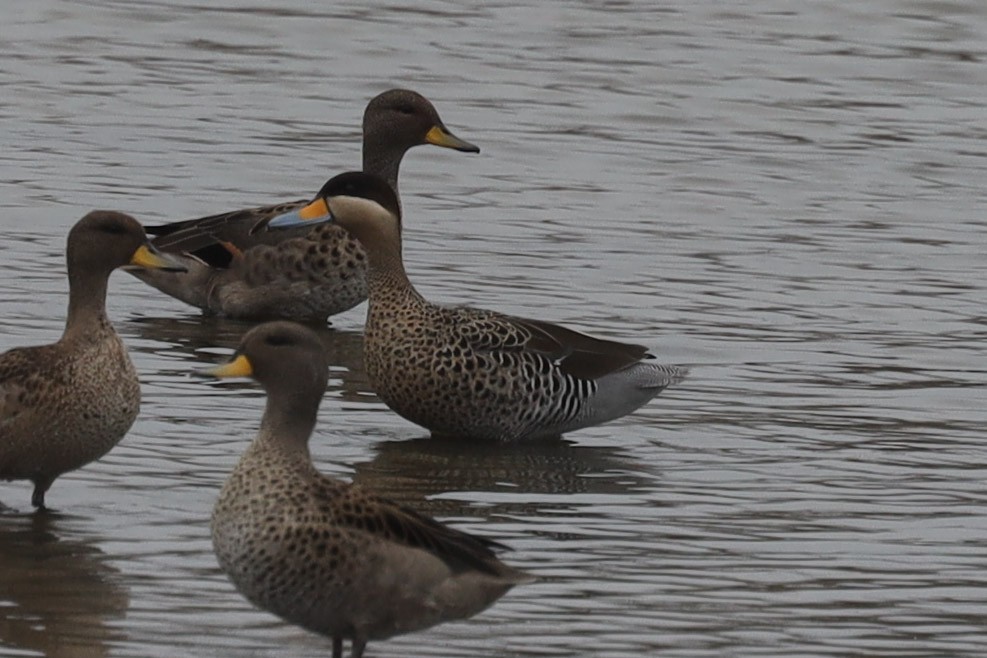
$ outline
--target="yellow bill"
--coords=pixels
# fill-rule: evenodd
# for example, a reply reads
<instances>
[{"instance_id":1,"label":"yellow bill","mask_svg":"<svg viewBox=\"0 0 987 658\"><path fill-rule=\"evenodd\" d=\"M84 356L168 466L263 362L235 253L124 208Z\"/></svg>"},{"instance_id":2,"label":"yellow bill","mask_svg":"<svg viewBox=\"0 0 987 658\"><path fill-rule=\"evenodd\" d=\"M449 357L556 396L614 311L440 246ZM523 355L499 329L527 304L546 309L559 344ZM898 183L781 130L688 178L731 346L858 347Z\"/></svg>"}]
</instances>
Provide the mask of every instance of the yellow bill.
<instances>
[{"instance_id":1,"label":"yellow bill","mask_svg":"<svg viewBox=\"0 0 987 658\"><path fill-rule=\"evenodd\" d=\"M322 218L330 213L329 209L324 199L318 198L307 206L299 210L298 213L299 217L304 220L310 220Z\"/></svg>"},{"instance_id":2,"label":"yellow bill","mask_svg":"<svg viewBox=\"0 0 987 658\"><path fill-rule=\"evenodd\" d=\"M132 255L129 266L138 267L148 269L155 269L184 272L188 269L182 264L169 255L163 254L149 244L143 244Z\"/></svg>"},{"instance_id":3,"label":"yellow bill","mask_svg":"<svg viewBox=\"0 0 987 658\"><path fill-rule=\"evenodd\" d=\"M244 354L239 354L230 362L202 371L204 374L219 378L248 377L252 375L253 369L249 360Z\"/></svg>"},{"instance_id":4,"label":"yellow bill","mask_svg":"<svg viewBox=\"0 0 987 658\"><path fill-rule=\"evenodd\" d=\"M333 221L333 217L324 198L320 197L301 209L280 215L270 220L267 224L267 229L280 229L305 225L311 225Z\"/></svg>"},{"instance_id":5,"label":"yellow bill","mask_svg":"<svg viewBox=\"0 0 987 658\"><path fill-rule=\"evenodd\" d=\"M457 137L450 132L442 125L434 125L426 134L425 139L428 143L439 146L453 149L464 152L480 153L480 148Z\"/></svg>"}]
</instances>

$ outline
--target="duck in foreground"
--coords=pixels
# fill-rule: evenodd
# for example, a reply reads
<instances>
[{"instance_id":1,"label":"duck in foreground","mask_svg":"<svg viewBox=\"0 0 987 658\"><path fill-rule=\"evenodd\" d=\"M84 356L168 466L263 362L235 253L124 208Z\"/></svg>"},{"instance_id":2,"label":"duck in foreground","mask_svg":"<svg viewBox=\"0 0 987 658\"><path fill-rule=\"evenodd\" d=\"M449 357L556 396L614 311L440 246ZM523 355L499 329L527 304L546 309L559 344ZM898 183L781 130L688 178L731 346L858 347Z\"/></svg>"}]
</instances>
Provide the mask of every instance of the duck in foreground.
<instances>
[{"instance_id":1,"label":"duck in foreground","mask_svg":"<svg viewBox=\"0 0 987 658\"><path fill-rule=\"evenodd\" d=\"M286 319L325 324L327 317L347 310L366 300L365 255L360 245L338 226L327 225L275 233L262 230L271 218L308 205L309 199L255 208L148 228L148 232L156 235L152 243L162 251L180 256L189 271L182 275L146 272L134 273L147 283L169 295L211 314L243 319ZM408 150L416 145L429 144L466 152L480 152L475 146L453 135L445 126L433 105L418 93L407 90L389 90L369 101L363 120L363 170L382 178L397 192L400 161Z\"/></svg>"},{"instance_id":2,"label":"duck in foreground","mask_svg":"<svg viewBox=\"0 0 987 658\"><path fill-rule=\"evenodd\" d=\"M533 578L498 561L492 549L505 548L492 541L460 532L394 503L317 472L307 446L328 379L328 359L319 338L311 330L293 323L281 321L259 325L244 336L232 361L207 372L216 377L252 376L266 389L267 401L259 432L222 489L212 517L212 539L219 563L238 589L250 602L306 629L333 638L333 658L341 658L343 639L352 640L352 658L361 658L367 641L423 629L444 621L470 617L489 606L514 586Z\"/></svg>"},{"instance_id":3,"label":"duck in foreground","mask_svg":"<svg viewBox=\"0 0 987 658\"><path fill-rule=\"evenodd\" d=\"M368 256L369 305L364 337L365 363L369 379L378 396L397 413L439 435L468 439L515 440L554 436L611 420L630 413L685 376L685 369L655 363L645 347L599 339L544 321L521 318L469 307L443 307L427 302L410 283L401 258L400 204L385 181L364 173L350 172L331 179L311 205L268 222L271 229L323 222L338 223L363 244Z\"/></svg>"},{"instance_id":4,"label":"duck in foreground","mask_svg":"<svg viewBox=\"0 0 987 658\"><path fill-rule=\"evenodd\" d=\"M124 267L181 271L182 264L158 253L148 242L141 224L126 214L108 211L93 211L71 228L67 243L69 291L68 315L63 335L56 343L40 346L16 348L0 354L0 479L33 481L32 505L44 509L46 491L58 476L100 458L121 440L137 417L141 391L136 372L125 347L106 315L105 301L109 276L114 269Z\"/></svg>"}]
</instances>

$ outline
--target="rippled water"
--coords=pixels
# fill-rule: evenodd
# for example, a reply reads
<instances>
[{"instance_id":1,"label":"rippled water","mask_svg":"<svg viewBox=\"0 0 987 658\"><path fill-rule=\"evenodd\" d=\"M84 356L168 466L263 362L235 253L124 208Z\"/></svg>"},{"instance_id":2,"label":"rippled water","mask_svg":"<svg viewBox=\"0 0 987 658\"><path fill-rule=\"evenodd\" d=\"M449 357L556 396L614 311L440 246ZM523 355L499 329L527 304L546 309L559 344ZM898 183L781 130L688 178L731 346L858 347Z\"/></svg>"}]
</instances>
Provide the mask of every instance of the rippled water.
<instances>
[{"instance_id":1,"label":"rippled water","mask_svg":"<svg viewBox=\"0 0 987 658\"><path fill-rule=\"evenodd\" d=\"M407 157L402 175L409 270L425 295L559 321L605 336L647 343L669 362L693 365L692 377L628 418L543 445L463 446L434 441L384 408L370 392L359 358L363 307L336 318L324 335L335 368L313 450L323 471L356 479L457 526L512 545L505 559L540 576L476 618L370 646L373 656L981 656L987 643L987 448L984 444L987 317L987 163L987 6L978 0L822 2L572 2L528 7L504 2L336 2L76 2L40 0L6 6L0 30L0 194L4 231L0 247L0 348L52 340L60 333L66 300L62 248L70 224L92 207L114 207L155 223L312 194L329 175L359 164L359 121L367 99L390 86L411 86L434 100L450 129L483 147L479 157L420 147ZM57 481L47 497L58 514L33 517L26 483L0 483L0 653L12 656L326 656L329 644L249 607L218 570L208 540L208 515L221 483L257 426L263 399L250 383L208 385L189 373L231 348L248 325L206 319L121 273L111 283L110 313L131 348L144 385L143 413L126 440L103 460Z\"/></svg>"}]
</instances>

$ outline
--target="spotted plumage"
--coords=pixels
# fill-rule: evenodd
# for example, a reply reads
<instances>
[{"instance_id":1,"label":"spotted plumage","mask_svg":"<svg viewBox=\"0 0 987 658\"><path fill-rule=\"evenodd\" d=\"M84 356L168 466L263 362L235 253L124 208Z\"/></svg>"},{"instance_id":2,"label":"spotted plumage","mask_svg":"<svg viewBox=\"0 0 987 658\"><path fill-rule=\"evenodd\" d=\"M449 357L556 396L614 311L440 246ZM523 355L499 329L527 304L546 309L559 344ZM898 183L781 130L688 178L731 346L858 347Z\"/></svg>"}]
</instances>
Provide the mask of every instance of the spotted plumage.
<instances>
[{"instance_id":1,"label":"spotted plumage","mask_svg":"<svg viewBox=\"0 0 987 658\"><path fill-rule=\"evenodd\" d=\"M156 235L153 242L160 250L180 256L189 271L181 275L137 271L136 276L167 294L199 308L208 314L247 319L291 319L308 322L325 322L327 317L350 309L367 298L365 255L360 245L338 226L331 225L274 233L263 230L271 218L307 205L306 200L248 209L148 228L148 232ZM421 95L408 90L389 90L372 99L365 110L363 126L363 169L385 179L396 192L400 162L408 149L425 143L473 153L480 149L452 135L444 125L433 105Z\"/></svg>"},{"instance_id":2,"label":"spotted plumage","mask_svg":"<svg viewBox=\"0 0 987 658\"><path fill-rule=\"evenodd\" d=\"M517 584L531 578L499 561L493 551L502 545L451 528L356 486L322 475L314 468L307 448L328 376L328 362L323 346L313 331L289 322L271 322L255 328L245 335L232 362L211 372L216 376L253 376L266 390L268 400L259 432L224 485L212 515L212 537L219 564L243 595L256 605L305 628L333 639L334 657L341 658L343 639L352 639L352 657L360 658L366 642L428 627L446 620L465 618L481 611Z\"/></svg>"},{"instance_id":3,"label":"spotted plumage","mask_svg":"<svg viewBox=\"0 0 987 658\"><path fill-rule=\"evenodd\" d=\"M552 436L611 420L635 410L685 375L684 369L655 363L645 347L599 339L544 321L521 318L469 307L443 307L427 302L409 282L401 258L400 212L398 202L384 181L358 172L343 174L328 182L310 207L272 220L268 226L272 229L325 220L339 224L362 243L368 254L370 299L364 339L366 370L378 397L399 414L436 434L465 438L512 440Z\"/></svg>"},{"instance_id":4,"label":"spotted plumage","mask_svg":"<svg viewBox=\"0 0 987 658\"><path fill-rule=\"evenodd\" d=\"M136 373L125 347L106 316L105 301L108 279L114 269L127 265L145 268L181 268L180 264L158 254L149 244L138 221L119 212L97 211L84 216L69 233L67 249L69 288L69 311L64 333L58 342L41 346L16 348L0 355L0 480L28 479L35 485L31 503L37 508L45 507L45 494L55 478L101 457L120 441L135 420L139 408L140 390Z\"/></svg>"}]
</instances>

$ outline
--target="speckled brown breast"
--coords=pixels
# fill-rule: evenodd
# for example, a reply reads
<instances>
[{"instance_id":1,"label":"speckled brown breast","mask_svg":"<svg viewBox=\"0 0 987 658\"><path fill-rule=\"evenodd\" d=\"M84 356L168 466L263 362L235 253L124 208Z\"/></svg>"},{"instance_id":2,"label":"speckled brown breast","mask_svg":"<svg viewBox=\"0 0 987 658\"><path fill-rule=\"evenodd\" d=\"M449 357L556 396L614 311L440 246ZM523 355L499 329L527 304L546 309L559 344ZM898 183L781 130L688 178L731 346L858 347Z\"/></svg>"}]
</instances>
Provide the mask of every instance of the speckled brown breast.
<instances>
[{"instance_id":1,"label":"speckled brown breast","mask_svg":"<svg viewBox=\"0 0 987 658\"><path fill-rule=\"evenodd\" d=\"M315 227L306 237L284 241L276 245L260 245L247 250L229 269L216 271L209 293L209 308L220 315L256 319L280 318L324 322L327 317L350 309L367 298L366 259L363 248L342 229L331 224Z\"/></svg>"},{"instance_id":2,"label":"speckled brown breast","mask_svg":"<svg viewBox=\"0 0 987 658\"><path fill-rule=\"evenodd\" d=\"M9 396L4 418L0 426L0 477L17 478L53 478L100 458L120 441L136 419L140 403L140 387L134 367L121 340L112 330L98 339L68 351L60 344L28 349L38 351L32 360L39 365L27 376L0 383L0 395Z\"/></svg>"},{"instance_id":3,"label":"speckled brown breast","mask_svg":"<svg viewBox=\"0 0 987 658\"><path fill-rule=\"evenodd\" d=\"M456 578L447 565L424 550L411 547L401 525L380 508L390 504L365 494L357 488L320 475L303 454L282 453L270 438L252 444L223 488L212 516L212 538L218 561L240 592L255 604L305 628L329 636L377 639L430 626L445 619L469 615L483 609L518 581L518 575L489 555L488 572L477 576L475 583L460 591L466 602L452 606L444 599L442 580ZM458 537L460 533L433 524L426 531ZM455 590L463 586L451 583L445 585ZM427 537L417 536L418 540L428 545ZM441 580L434 577L437 570L443 573Z\"/></svg>"},{"instance_id":4,"label":"speckled brown breast","mask_svg":"<svg viewBox=\"0 0 987 658\"><path fill-rule=\"evenodd\" d=\"M351 630L336 622L346 618L339 608L340 592L353 586L354 556L360 555L360 547L350 534L323 523L319 502L312 498L313 492L299 482L298 469L306 473L312 470L310 465L279 460L252 446L224 486L213 512L212 533L214 548L221 567L249 601L313 631L330 635L348 634Z\"/></svg>"}]
</instances>

